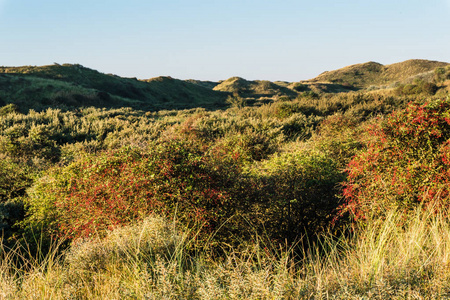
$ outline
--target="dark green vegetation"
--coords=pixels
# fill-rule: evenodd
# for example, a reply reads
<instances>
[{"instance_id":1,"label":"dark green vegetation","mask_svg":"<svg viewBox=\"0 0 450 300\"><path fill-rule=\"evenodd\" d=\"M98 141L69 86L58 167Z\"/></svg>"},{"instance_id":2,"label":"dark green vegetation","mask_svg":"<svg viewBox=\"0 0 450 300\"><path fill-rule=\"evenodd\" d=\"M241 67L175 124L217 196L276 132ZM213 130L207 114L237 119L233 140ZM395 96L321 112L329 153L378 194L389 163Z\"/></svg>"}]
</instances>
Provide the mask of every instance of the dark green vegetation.
<instances>
[{"instance_id":1,"label":"dark green vegetation","mask_svg":"<svg viewBox=\"0 0 450 300\"><path fill-rule=\"evenodd\" d=\"M57 65L42 67L1 68L0 85L0 222L4 244L25 243L32 249L37 231L49 240L63 238L70 242L79 238L104 237L112 230L141 221L154 214L173 220L187 228L195 241L188 250L207 250L219 254L227 247L239 248L261 239L272 245L294 245L305 235L312 244L327 232L340 233L349 223L370 225L374 219L387 218L392 211L399 211L407 216L422 204L433 212L448 208L450 117L448 94L450 68L444 63L414 60L388 66L369 63L326 73L313 80L299 83L252 81L234 77L220 83L179 80L163 77L143 81L102 74L78 65Z\"/></svg>"},{"instance_id":2,"label":"dark green vegetation","mask_svg":"<svg viewBox=\"0 0 450 300\"><path fill-rule=\"evenodd\" d=\"M200 85L167 77L160 77L143 81L106 74L78 65L53 65L41 67L22 67L0 68L0 101L7 103L16 103L24 113L29 109L42 110L50 107L54 108L69 109L92 106L109 108L128 107L145 110L182 109L197 107L216 108L224 107L227 94L218 93Z\"/></svg>"}]
</instances>

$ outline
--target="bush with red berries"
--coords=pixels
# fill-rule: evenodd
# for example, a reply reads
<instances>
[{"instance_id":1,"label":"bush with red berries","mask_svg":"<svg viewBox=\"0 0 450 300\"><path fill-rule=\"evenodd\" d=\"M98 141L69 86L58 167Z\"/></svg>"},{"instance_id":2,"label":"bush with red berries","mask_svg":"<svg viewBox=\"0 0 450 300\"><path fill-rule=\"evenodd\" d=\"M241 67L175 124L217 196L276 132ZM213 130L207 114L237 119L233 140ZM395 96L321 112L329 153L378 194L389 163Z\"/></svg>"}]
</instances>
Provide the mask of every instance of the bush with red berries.
<instances>
[{"instance_id":1,"label":"bush with red berries","mask_svg":"<svg viewBox=\"0 0 450 300\"><path fill-rule=\"evenodd\" d=\"M370 128L369 134L373 137L367 145L367 149L354 157L348 166L348 178L344 191L346 203L342 210L351 212L356 219L368 219L381 216L390 209L399 209L406 212L420 204L436 210L450 206L450 100L441 100L434 102L422 104L412 103L405 109L397 111Z\"/></svg>"}]
</instances>

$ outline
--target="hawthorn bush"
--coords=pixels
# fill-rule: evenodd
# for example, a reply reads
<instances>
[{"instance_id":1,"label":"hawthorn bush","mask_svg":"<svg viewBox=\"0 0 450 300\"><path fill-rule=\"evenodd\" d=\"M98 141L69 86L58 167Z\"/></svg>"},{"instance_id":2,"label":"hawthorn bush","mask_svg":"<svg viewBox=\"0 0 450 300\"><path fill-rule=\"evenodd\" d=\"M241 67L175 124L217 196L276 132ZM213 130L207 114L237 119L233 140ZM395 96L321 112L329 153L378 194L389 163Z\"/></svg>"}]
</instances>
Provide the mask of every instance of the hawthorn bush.
<instances>
[{"instance_id":1,"label":"hawthorn bush","mask_svg":"<svg viewBox=\"0 0 450 300\"><path fill-rule=\"evenodd\" d=\"M221 185L221 177L228 174L219 174L209 165L205 149L198 141L175 138L168 138L154 143L144 151L128 148L124 148L118 151L100 153L95 156L87 155L66 167L53 169L34 186L30 193L29 210L30 216L26 222L27 227L43 226L51 232L74 238L88 236L94 234L104 235L107 230L144 218L153 213L174 217L188 226L197 228L203 232L211 232L232 215L236 207L231 201L231 197Z\"/></svg>"},{"instance_id":2,"label":"hawthorn bush","mask_svg":"<svg viewBox=\"0 0 450 300\"><path fill-rule=\"evenodd\" d=\"M367 145L367 149L356 155L348 165L348 180L345 185L344 194L346 202L344 210L349 211L358 219L368 219L382 215L391 209L399 209L407 212L421 203L434 209L449 207L450 175L450 99L423 104L411 103L404 109L395 112L369 129L369 134L373 137Z\"/></svg>"}]
</instances>

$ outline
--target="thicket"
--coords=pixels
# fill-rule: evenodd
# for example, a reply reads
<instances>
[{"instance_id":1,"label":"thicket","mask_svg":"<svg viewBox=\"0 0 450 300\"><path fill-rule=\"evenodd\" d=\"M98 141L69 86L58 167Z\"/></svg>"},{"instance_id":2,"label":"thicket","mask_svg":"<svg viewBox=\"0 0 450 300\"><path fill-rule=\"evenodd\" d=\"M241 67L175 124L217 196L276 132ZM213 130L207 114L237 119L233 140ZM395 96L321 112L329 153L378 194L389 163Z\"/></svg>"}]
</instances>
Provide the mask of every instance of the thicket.
<instances>
[{"instance_id":1,"label":"thicket","mask_svg":"<svg viewBox=\"0 0 450 300\"><path fill-rule=\"evenodd\" d=\"M105 234L108 230L140 220L153 213L176 219L185 226L193 229L202 247L207 240L211 244L237 244L259 234L273 240L293 242L304 234L312 235L326 229L340 203L337 195L339 182L343 179L333 160L320 154L295 152L278 156L264 156L268 158L247 171L248 157L255 155L253 148L224 147L220 144L208 147L193 139L188 140L177 137L167 137L150 144L146 149L124 149L84 157L63 168L55 168L37 181L29 193L28 206L29 217L24 224L30 229L45 228L49 234L65 236L71 239ZM261 159L259 151L254 159Z\"/></svg>"},{"instance_id":2,"label":"thicket","mask_svg":"<svg viewBox=\"0 0 450 300\"><path fill-rule=\"evenodd\" d=\"M215 112L200 110L146 112L129 109L105 109L87 108L70 111L51 109L39 112L20 113L10 105L4 107L0 122L0 147L7 170L14 171L17 176L27 170L27 176L24 180L21 198L9 195L2 202L21 206L26 201L27 220L21 223L23 230L42 228L49 233L75 236L84 236L139 219L153 211L168 215L175 215L187 225L194 223L205 232L211 232L220 227L225 234L216 234L217 240L236 242L234 235L249 239L254 232L267 235L271 239L292 240L305 233L312 234L325 229L340 201L337 195L342 177L338 166L341 162L319 149L306 152L299 148L288 149L287 153L279 154L290 142L297 146L308 140L322 121L339 111L353 118L348 109L356 104L362 107L369 105L371 97L356 96L337 96L326 101L304 98L289 102L282 101L255 107L237 107ZM4 229L13 234L19 230L15 223L22 221L24 213L11 217L11 210L3 209ZM10 189L7 180L2 184L5 190ZM138 186L127 185L135 179Z\"/></svg>"},{"instance_id":3,"label":"thicket","mask_svg":"<svg viewBox=\"0 0 450 300\"><path fill-rule=\"evenodd\" d=\"M431 95L435 95L438 90L438 86L434 83L421 80L415 80L414 83L410 84L402 84L397 87L395 91L399 95L414 95L418 94Z\"/></svg>"},{"instance_id":4,"label":"thicket","mask_svg":"<svg viewBox=\"0 0 450 300\"><path fill-rule=\"evenodd\" d=\"M127 108L113 109L83 108L70 111L51 109L21 113L11 104L1 108L0 125L0 147L6 169L18 176L13 180L21 187L19 195L5 195L2 213L3 226L10 236L39 228L50 234L76 237L105 234L107 230L142 219L151 212L178 218L185 226L194 226L206 242L209 233L214 233L214 242L237 244L243 240L250 240L256 235L264 235L271 240L293 242L304 234L311 236L328 229L336 215L336 210L342 203L341 184L345 179L343 169L353 156L366 147L368 136L363 130L374 116L389 113L404 106L418 95L395 97L387 94L354 92L343 94L315 96L301 95L295 100L281 100L253 107L236 105L224 111L193 110L146 112ZM7 179L1 183L3 190L11 190Z\"/></svg>"},{"instance_id":5,"label":"thicket","mask_svg":"<svg viewBox=\"0 0 450 300\"><path fill-rule=\"evenodd\" d=\"M357 219L369 220L384 215L387 211L396 210L409 211L420 205L436 211L440 211L448 208L449 202L450 149L449 145L450 135L450 99L427 102L426 104L412 103L405 109L397 111L370 127L369 134L373 138L368 141L365 149L353 158L348 167L348 180L344 193L347 201L346 208L352 212Z\"/></svg>"}]
</instances>

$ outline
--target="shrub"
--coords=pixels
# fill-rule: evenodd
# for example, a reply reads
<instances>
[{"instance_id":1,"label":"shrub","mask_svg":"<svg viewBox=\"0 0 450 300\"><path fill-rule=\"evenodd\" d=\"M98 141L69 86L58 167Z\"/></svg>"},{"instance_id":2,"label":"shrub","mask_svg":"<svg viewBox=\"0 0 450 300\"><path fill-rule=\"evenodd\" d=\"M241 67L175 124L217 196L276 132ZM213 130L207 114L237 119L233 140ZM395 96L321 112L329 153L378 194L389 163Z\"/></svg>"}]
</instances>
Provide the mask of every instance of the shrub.
<instances>
[{"instance_id":1,"label":"shrub","mask_svg":"<svg viewBox=\"0 0 450 300\"><path fill-rule=\"evenodd\" d=\"M282 137L276 138L271 137L270 134L259 132L249 129L242 133L228 134L216 142L212 147L213 155L216 156L226 157L231 158L236 163L240 165L245 164L249 164L255 161L259 161L266 158L275 152L282 141Z\"/></svg>"},{"instance_id":2,"label":"shrub","mask_svg":"<svg viewBox=\"0 0 450 300\"><path fill-rule=\"evenodd\" d=\"M309 142L316 148L325 153L330 157L332 157L340 169L344 169L355 154L363 148L363 140L365 139L365 135L363 131L363 126L357 118L352 117L340 114L336 114L326 118L319 126L318 129L313 137Z\"/></svg>"},{"instance_id":3,"label":"shrub","mask_svg":"<svg viewBox=\"0 0 450 300\"><path fill-rule=\"evenodd\" d=\"M419 80L417 81L416 81L412 84L400 85L397 87L395 91L397 95L413 95L420 94L433 95L437 92L438 88L436 84L430 82L426 82Z\"/></svg>"},{"instance_id":4,"label":"shrub","mask_svg":"<svg viewBox=\"0 0 450 300\"><path fill-rule=\"evenodd\" d=\"M232 97L231 95L226 99L226 103L232 106L232 107L241 108L246 106L247 104L247 100L241 97L239 94L235 93L234 93Z\"/></svg>"},{"instance_id":5,"label":"shrub","mask_svg":"<svg viewBox=\"0 0 450 300\"><path fill-rule=\"evenodd\" d=\"M422 92L429 95L433 95L437 93L438 87L435 85L437 84L426 82L428 83L425 83L421 86Z\"/></svg>"},{"instance_id":6,"label":"shrub","mask_svg":"<svg viewBox=\"0 0 450 300\"><path fill-rule=\"evenodd\" d=\"M16 104L10 103L12 104L8 104L0 108L0 116L3 116L12 113L20 113L19 108Z\"/></svg>"},{"instance_id":7,"label":"shrub","mask_svg":"<svg viewBox=\"0 0 450 300\"><path fill-rule=\"evenodd\" d=\"M299 82L295 83L294 83L292 87L295 91L299 92L303 92L309 90L309 87L306 85Z\"/></svg>"},{"instance_id":8,"label":"shrub","mask_svg":"<svg viewBox=\"0 0 450 300\"><path fill-rule=\"evenodd\" d=\"M292 242L305 234L312 236L328 227L341 201L337 195L339 191L339 183L344 180L342 173L338 169L335 162L321 153L315 152L299 151L299 152L279 154L274 156L251 169L250 173L254 178L259 194L254 196L260 201L254 201L257 207L255 213L262 227L270 237L283 241L286 239Z\"/></svg>"},{"instance_id":9,"label":"shrub","mask_svg":"<svg viewBox=\"0 0 450 300\"><path fill-rule=\"evenodd\" d=\"M23 198L26 194L26 190L33 182L33 176L29 168L15 163L9 159L3 157L0 161L0 237L4 236L7 240L14 233L13 226L16 222L21 221L24 217Z\"/></svg>"},{"instance_id":10,"label":"shrub","mask_svg":"<svg viewBox=\"0 0 450 300\"><path fill-rule=\"evenodd\" d=\"M444 68L442 67L436 68L434 72L434 78L435 82L441 82L450 79L450 69L448 66Z\"/></svg>"},{"instance_id":11,"label":"shrub","mask_svg":"<svg viewBox=\"0 0 450 300\"><path fill-rule=\"evenodd\" d=\"M391 209L399 209L407 211L422 203L427 206L449 206L450 178L450 100L443 100L425 104L410 104L407 108L394 113L384 120L369 129L369 134L375 138L368 143L367 148L355 157L348 165L348 180L344 192L346 203L345 209L352 212L357 219L369 219L383 214Z\"/></svg>"},{"instance_id":12,"label":"shrub","mask_svg":"<svg viewBox=\"0 0 450 300\"><path fill-rule=\"evenodd\" d=\"M153 213L175 216L184 224L195 227L203 232L212 232L234 212L234 207L227 192L221 188L221 175L209 168L204 148L194 140L184 140L172 138L153 143L145 152L127 148L117 151L102 153L96 156L88 155L66 167L53 169L35 185L31 193L30 208L31 214L26 226L43 226L52 232L66 235L70 238L74 238L98 234L102 235L109 229L141 219Z\"/></svg>"}]
</instances>

